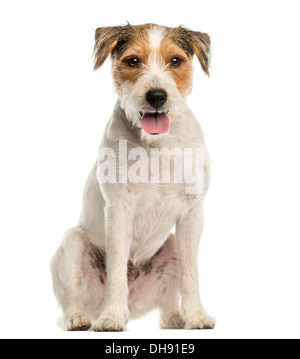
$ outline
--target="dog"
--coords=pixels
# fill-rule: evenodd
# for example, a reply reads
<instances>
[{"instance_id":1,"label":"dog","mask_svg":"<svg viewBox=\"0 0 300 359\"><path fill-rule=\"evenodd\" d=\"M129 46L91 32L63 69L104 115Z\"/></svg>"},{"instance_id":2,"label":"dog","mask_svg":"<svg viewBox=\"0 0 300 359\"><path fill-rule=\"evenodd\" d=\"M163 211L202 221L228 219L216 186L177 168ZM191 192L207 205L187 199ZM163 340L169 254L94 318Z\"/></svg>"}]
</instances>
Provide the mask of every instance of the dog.
<instances>
[{"instance_id":1,"label":"dog","mask_svg":"<svg viewBox=\"0 0 300 359\"><path fill-rule=\"evenodd\" d=\"M161 313L160 326L164 329L213 329L216 321L207 314L200 300L198 278L198 250L203 220L203 202L209 185L210 171L209 159L202 131L186 102L192 88L193 60L195 54L204 72L209 76L210 48L210 37L205 33L193 31L181 26L174 28L152 24L133 26L128 24L123 26L105 27L98 28L95 33L95 70L99 68L110 55L112 63L112 73L118 100L106 129L97 160L88 177L83 197L83 206L78 225L67 232L60 247L51 261L54 293L63 311L64 329L68 331L125 331L128 320L139 317L154 309L159 309ZM186 179L178 180L183 169L178 153L190 149L188 159L184 158L184 169L197 170L195 163L201 162L202 185L200 191L194 189ZM167 181L162 181L162 173L148 172L155 167L148 157L155 154L159 157L156 169L169 168L172 173ZM197 160L194 152L201 148L201 161ZM170 233L176 225L176 234Z\"/></svg>"}]
</instances>

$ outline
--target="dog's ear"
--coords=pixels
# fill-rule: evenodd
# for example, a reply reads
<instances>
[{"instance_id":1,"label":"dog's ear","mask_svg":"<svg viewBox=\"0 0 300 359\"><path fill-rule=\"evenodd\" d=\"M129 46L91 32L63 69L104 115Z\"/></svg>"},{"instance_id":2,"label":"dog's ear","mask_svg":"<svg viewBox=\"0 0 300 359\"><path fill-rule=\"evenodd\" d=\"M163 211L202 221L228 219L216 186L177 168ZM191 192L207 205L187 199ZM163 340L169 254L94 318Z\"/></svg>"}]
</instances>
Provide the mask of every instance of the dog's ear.
<instances>
[{"instance_id":1,"label":"dog's ear","mask_svg":"<svg viewBox=\"0 0 300 359\"><path fill-rule=\"evenodd\" d=\"M209 76L210 57L211 53L211 41L209 35L205 33L198 32L192 31L191 34L192 42L194 50L195 53L199 61L204 72Z\"/></svg>"},{"instance_id":2,"label":"dog's ear","mask_svg":"<svg viewBox=\"0 0 300 359\"><path fill-rule=\"evenodd\" d=\"M95 61L94 70L96 70L101 67L104 62L117 44L119 39L120 31L120 27L101 27L96 30L95 35L94 58Z\"/></svg>"}]
</instances>

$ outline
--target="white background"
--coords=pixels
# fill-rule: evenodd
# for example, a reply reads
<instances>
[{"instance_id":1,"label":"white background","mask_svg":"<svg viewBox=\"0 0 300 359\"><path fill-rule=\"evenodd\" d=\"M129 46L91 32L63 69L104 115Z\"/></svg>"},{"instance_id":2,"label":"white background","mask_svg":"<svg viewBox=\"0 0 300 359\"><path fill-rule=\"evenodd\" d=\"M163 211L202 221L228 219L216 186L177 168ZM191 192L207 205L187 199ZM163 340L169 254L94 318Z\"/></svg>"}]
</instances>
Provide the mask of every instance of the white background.
<instances>
[{"instance_id":1,"label":"white background","mask_svg":"<svg viewBox=\"0 0 300 359\"><path fill-rule=\"evenodd\" d=\"M0 209L1 213L0 286L1 318L0 337L77 338L289 338L300 337L299 321L300 317L299 259L300 249L300 173L299 166L300 144L300 92L299 1L276 1L189 1L167 0L135 1L0 1L0 102L1 130L0 135L1 163ZM109 61L94 74L92 56L94 30L100 26L123 24L127 20L134 24L151 22L172 26L183 24L194 30L209 32L213 47L211 78L206 78L195 60L194 90L188 102L202 125L212 160L212 182L206 202L205 229L200 252L200 270L202 299L208 311L217 318L218 324L214 331L178 332L158 330L158 313L153 313L142 319L128 324L129 332L120 334L64 333L56 324L59 311L52 292L49 262L66 229L76 225L81 207L81 196L87 175L96 158L103 131L116 99L111 82Z\"/></svg>"}]
</instances>

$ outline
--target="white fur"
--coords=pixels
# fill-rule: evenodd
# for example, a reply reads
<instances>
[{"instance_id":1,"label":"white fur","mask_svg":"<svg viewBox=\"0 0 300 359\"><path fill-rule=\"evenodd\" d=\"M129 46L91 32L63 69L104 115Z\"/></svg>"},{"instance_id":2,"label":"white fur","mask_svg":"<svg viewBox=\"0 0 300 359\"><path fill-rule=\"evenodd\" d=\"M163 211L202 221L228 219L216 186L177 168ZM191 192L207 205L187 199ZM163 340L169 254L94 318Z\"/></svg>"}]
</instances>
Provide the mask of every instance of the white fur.
<instances>
[{"instance_id":1,"label":"white fur","mask_svg":"<svg viewBox=\"0 0 300 359\"><path fill-rule=\"evenodd\" d=\"M150 30L148 31L149 45L151 49L156 50L160 47L161 42L165 33L165 29L164 28L155 26Z\"/></svg>"},{"instance_id":2,"label":"white fur","mask_svg":"<svg viewBox=\"0 0 300 359\"><path fill-rule=\"evenodd\" d=\"M202 230L202 207L209 181L209 162L202 131L198 123L186 104L186 97L180 94L170 73L155 52L144 68L143 73L135 84L124 83L112 116L106 128L101 148L111 148L118 154L119 140L127 140L128 152L135 148L140 147L150 155L152 147L172 149L199 148L205 149L204 191L198 195L186 195L186 183L144 183L133 184L129 183L103 184L100 180L99 165L103 159L98 159L88 178L83 197L83 208L77 227L68 231L61 246L51 262L54 291L64 312L64 326L66 330L88 329L93 324L93 328L100 331L113 330L124 330L128 319L139 317L155 307L162 311L161 326L165 328L179 328L183 326L187 329L214 327L214 320L206 314L199 297L198 274L198 246ZM169 97L164 109L170 111L170 128L167 134L152 137L142 129L138 112L148 109L149 105L145 100L145 95L148 90L157 87L166 89ZM141 274L137 280L128 283L127 274L127 264L129 260L138 268L143 268L162 247L162 252L151 260L152 269L149 274ZM107 261L107 276L92 264L93 245L106 253ZM163 33L160 28L148 33L152 47L158 46ZM169 232L176 226L176 237ZM182 298L181 310L178 304ZM117 179L121 175L117 169Z\"/></svg>"}]
</instances>

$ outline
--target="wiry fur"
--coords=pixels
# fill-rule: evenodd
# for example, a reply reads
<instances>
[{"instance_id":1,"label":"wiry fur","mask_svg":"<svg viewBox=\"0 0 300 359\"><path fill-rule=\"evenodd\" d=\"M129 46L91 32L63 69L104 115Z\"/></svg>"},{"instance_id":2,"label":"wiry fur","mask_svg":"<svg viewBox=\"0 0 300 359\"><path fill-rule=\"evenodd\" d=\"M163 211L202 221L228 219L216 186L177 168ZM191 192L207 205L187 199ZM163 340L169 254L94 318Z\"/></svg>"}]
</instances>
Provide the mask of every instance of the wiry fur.
<instances>
[{"instance_id":1,"label":"wiry fur","mask_svg":"<svg viewBox=\"0 0 300 359\"><path fill-rule=\"evenodd\" d=\"M99 171L100 157L91 171L84 191L82 212L77 227L69 230L51 263L54 291L64 313L64 329L69 330L87 330L92 327L96 331L124 331L128 319L138 317L155 308L161 309L161 327L169 328L201 329L214 327L214 320L206 314L199 297L197 260L198 246L202 230L202 207L209 182L209 159L205 150L205 166L204 189L200 195L186 195L185 184L143 183L134 184L130 183L102 184ZM195 33L181 27L174 29L149 24L142 26L132 26L101 28L96 30L95 68L99 68L111 53L114 79L119 98L105 132L101 147L114 149L118 157L119 141L127 139L128 151L141 146L150 156L151 148L205 148L204 138L200 126L185 103L192 86L192 57L195 52L205 72L208 73L209 49L209 38L207 34ZM146 92L153 88L163 88L168 94L168 100L163 109L170 111L170 129L165 135L151 136L142 129L138 111L152 111L145 99ZM142 56L141 68L129 69L124 61L129 55ZM169 58L179 55L185 60L181 68L175 69L168 65ZM129 168L130 160L127 167L117 171L117 178ZM176 224L176 236L169 233Z\"/></svg>"}]
</instances>

